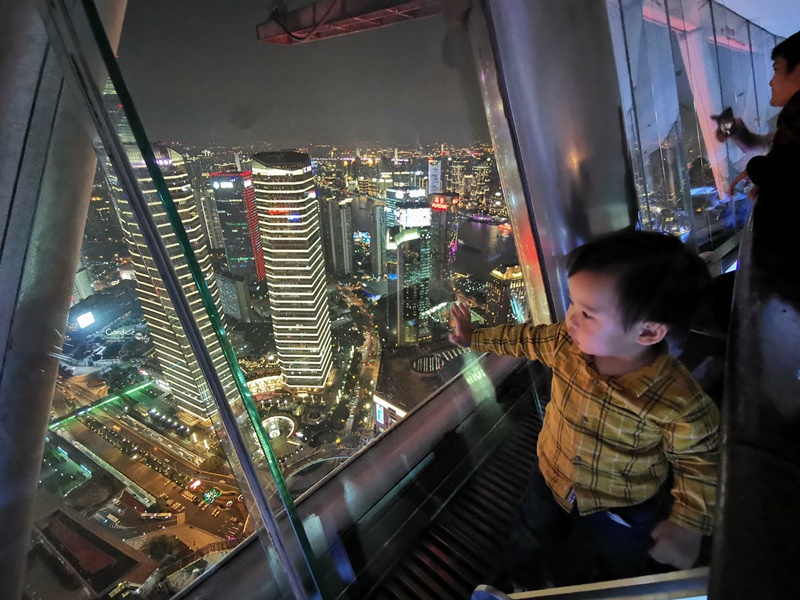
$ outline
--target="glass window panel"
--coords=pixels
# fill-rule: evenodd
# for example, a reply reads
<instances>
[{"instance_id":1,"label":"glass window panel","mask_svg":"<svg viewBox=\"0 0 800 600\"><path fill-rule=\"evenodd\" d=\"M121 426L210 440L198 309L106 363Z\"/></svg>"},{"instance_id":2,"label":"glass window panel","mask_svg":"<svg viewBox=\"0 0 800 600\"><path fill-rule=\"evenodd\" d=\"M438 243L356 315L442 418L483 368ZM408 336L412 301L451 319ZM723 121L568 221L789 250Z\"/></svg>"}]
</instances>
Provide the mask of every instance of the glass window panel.
<instances>
[{"instance_id":1,"label":"glass window panel","mask_svg":"<svg viewBox=\"0 0 800 600\"><path fill-rule=\"evenodd\" d=\"M758 127L758 114L757 95L766 93L768 89L757 90L753 67L752 46L746 20L721 5L713 5L716 32L715 39L718 57L723 106L732 108L734 114L752 127ZM750 201L742 191L735 191L730 200L721 202L722 211L719 218L724 224L724 232L741 229L744 225L750 210ZM738 174L744 170L747 162L754 152L744 152L731 142L726 142L728 157L727 182L733 181ZM726 196L730 195L730 191L726 189Z\"/></svg>"},{"instance_id":2,"label":"glass window panel","mask_svg":"<svg viewBox=\"0 0 800 600\"><path fill-rule=\"evenodd\" d=\"M753 124L747 123L751 128L763 134L769 131L774 131L780 108L771 106L770 101L771 94L769 84L773 72L772 65L771 52L780 40L762 28L750 23L749 28L755 84L755 92L757 103L757 119Z\"/></svg>"},{"instance_id":3,"label":"glass window panel","mask_svg":"<svg viewBox=\"0 0 800 600\"><path fill-rule=\"evenodd\" d=\"M396 49L364 65L370 87L391 92L380 112L329 95L324 101L337 107L337 118L359 126L358 138L347 127L335 129L319 104L310 103L287 130L279 90L287 87L296 99L296 69L287 69L279 86L273 78L268 89L278 96L273 107L263 107L264 97L251 94L245 111L273 124L270 142L234 122L234 135L223 144L187 139L153 146L154 157L215 309L223 315L226 336L238 356L230 370L180 244L132 134L118 91L102 77L103 104L175 270L241 432L247 455L274 512L281 511L281 476L274 482L268 462L278 467L296 497L423 402L460 371L465 353L448 342L448 306L454 299L471 304L476 322L493 324L526 320L528 302L486 124L475 124L466 104L481 106L472 70L465 101L457 92L463 72L441 60L445 23L438 17L381 31L387 46ZM210 565L210 544L235 545L256 528L245 480L227 431L214 419L210 391L131 208L121 168L98 143L99 165L77 282L72 344L65 350L62 379L55 397L54 428L66 435L62 449L71 454L72 429L80 429L83 448L98 459L99 471L121 475L92 514L99 526L150 551L151 536L163 565L157 576L177 591ZM169 129L197 104L214 113L216 98L203 105L196 91L208 82L208 68L199 62L192 85L173 86L153 74L154 51L178 56L180 46L209 26L219 27L219 47L211 49L229 66L241 55L223 41L250 33L258 11L244 10L237 23L213 18L211 8L184 40L149 39L170 15L158 19L148 3L130 3L123 30L122 64L141 98L161 97L155 106L144 100L139 104L154 138L181 139ZM363 40L351 37L338 41L344 60L332 65L326 44L290 49L264 45L252 56L276 64L295 52L297 65L315 66L319 98L327 84L354 76L353 64L362 59ZM264 437L258 436L234 382L241 366ZM193 129L208 141L229 122L222 114L219 119L195 118ZM407 64L392 75L397 56L406 54ZM244 65L236 78L247 79L253 73ZM453 109L443 120L434 107ZM94 301L114 309L88 310ZM104 404L89 409L95 394ZM57 489L69 501L71 490Z\"/></svg>"},{"instance_id":4,"label":"glass window panel","mask_svg":"<svg viewBox=\"0 0 800 600\"><path fill-rule=\"evenodd\" d=\"M63 42L81 57L75 64L95 64L95 80L104 83L97 89L82 72L82 87L68 77L69 91L79 98L82 91L99 99L92 112L107 116L113 137L94 138L98 162L64 344L41 473L41 494L49 499L47 510L38 514L28 578L29 590L44 589L48 597L63 597L74 587L95 595L109 589L161 588L176 592L208 570L246 537L258 530L271 565L277 566L276 549L292 541L289 535L267 537L251 488L253 483L273 513L297 514L279 469L271 470L267 462L275 462L266 432L270 423L253 423L249 415L259 415L248 394L241 396L235 382L239 366L226 360L225 340L208 310L221 312L209 249L183 156L160 144L149 149L160 172L154 180L133 137L133 128L122 108L124 103L101 64L98 42L89 34L92 10L78 8L71 14L52 11L51 32L57 52L64 53ZM165 260L156 258L147 231L159 238L186 304L170 293L170 277L160 267ZM266 576L274 582L276 595L288 590L285 561ZM214 402L201 360L206 360L219 380L221 405ZM188 339L193 320L208 357L199 360ZM231 411L229 426L223 426L219 405ZM179 320L180 310L189 310L190 321ZM149 214L150 224L141 224L140 215ZM205 281L204 292L194 282ZM81 32L72 40L70 30Z\"/></svg>"},{"instance_id":5,"label":"glass window panel","mask_svg":"<svg viewBox=\"0 0 800 600\"><path fill-rule=\"evenodd\" d=\"M727 150L713 138L716 125L711 116L721 112L720 86L714 40L710 4L697 0L686 0L682 2L670 3L670 17L674 56L677 62L676 77L682 105L681 117L684 126L689 172L690 210L694 217L695 227L690 239L700 251L711 249L719 236L722 226L717 220L716 205L727 184Z\"/></svg>"},{"instance_id":6,"label":"glass window panel","mask_svg":"<svg viewBox=\"0 0 800 600\"><path fill-rule=\"evenodd\" d=\"M693 231L695 215L689 207L689 193L684 154L681 113L666 11L660 3L654 1L621 3L621 19L627 54L628 72L633 90L633 103L636 109L635 117L644 174L637 178L643 215L649 215L649 224L643 220L643 226L677 235L686 240Z\"/></svg>"},{"instance_id":7,"label":"glass window panel","mask_svg":"<svg viewBox=\"0 0 800 600\"><path fill-rule=\"evenodd\" d=\"M149 4L130 3L122 36L119 61L130 82L152 137L175 139L192 178L192 191L206 236L216 281L227 280L235 269L243 279L239 302L223 302L230 337L237 342L237 355L263 417L269 421L275 452L294 493L298 495L424 401L460 370L463 351L449 344L448 305L456 299L472 304L476 322L495 324L526 319L528 303L484 116L467 114L471 104L481 109L473 66L464 92L463 71L447 64L441 55L446 29L440 17L420 20L374 32L288 48L248 40L257 13L244 7L234 16L226 6L225 19L213 17L222 7L208 5L204 19L185 21L184 7L162 7L156 19ZM227 182L246 169L252 170L254 218L237 217ZM188 43L198 45L191 59L158 68L183 79L188 85L164 87L149 67ZM277 151L284 147L300 151L302 164L284 170ZM248 92L228 100L223 92L242 83ZM254 262L263 256L263 275L248 266L259 243ZM226 64L210 78L209 64ZM207 85L211 91L208 97L195 93ZM270 73L263 84L255 73ZM180 33L168 24L181 21Z\"/></svg>"},{"instance_id":8,"label":"glass window panel","mask_svg":"<svg viewBox=\"0 0 800 600\"><path fill-rule=\"evenodd\" d=\"M610 27L619 79L624 122L634 181L638 196L639 214L640 221L643 228L649 230L658 228L654 215L650 208L650 198L640 139L638 123L638 109L634 95L633 79L630 75L631 62L637 62L631 55L631 50L626 44L626 29L621 10L621 3L617 0L609 0L608 5Z\"/></svg>"}]
</instances>

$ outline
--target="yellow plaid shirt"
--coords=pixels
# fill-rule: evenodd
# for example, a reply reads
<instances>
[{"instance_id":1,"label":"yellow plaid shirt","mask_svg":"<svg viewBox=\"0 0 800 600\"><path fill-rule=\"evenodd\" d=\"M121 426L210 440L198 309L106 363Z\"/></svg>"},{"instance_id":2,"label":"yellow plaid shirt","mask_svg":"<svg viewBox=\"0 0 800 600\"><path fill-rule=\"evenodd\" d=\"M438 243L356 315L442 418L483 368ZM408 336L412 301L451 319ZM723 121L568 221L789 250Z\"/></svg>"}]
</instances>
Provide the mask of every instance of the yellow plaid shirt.
<instances>
[{"instance_id":1,"label":"yellow plaid shirt","mask_svg":"<svg viewBox=\"0 0 800 600\"><path fill-rule=\"evenodd\" d=\"M661 354L648 366L623 376L603 376L594 371L592 357L581 353L568 334L564 322L551 325L508 325L473 331L471 347L475 350L539 360L553 369L551 395L538 442L539 468L558 502L567 510L571 510L571 490L581 515L640 503L654 496L665 480L671 466L674 473L673 495L675 499L670 520L688 529L708 534L712 531L717 479L719 411L685 367L669 355L665 343L661 345Z\"/></svg>"}]
</instances>

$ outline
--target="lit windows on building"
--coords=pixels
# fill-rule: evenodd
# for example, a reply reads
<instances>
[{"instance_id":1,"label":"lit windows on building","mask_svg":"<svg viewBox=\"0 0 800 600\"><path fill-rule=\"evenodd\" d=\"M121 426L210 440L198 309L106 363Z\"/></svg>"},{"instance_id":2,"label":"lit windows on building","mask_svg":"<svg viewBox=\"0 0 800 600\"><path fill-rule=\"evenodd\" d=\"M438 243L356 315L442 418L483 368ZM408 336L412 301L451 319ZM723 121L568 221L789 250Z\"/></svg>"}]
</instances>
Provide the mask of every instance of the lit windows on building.
<instances>
[{"instance_id":1,"label":"lit windows on building","mask_svg":"<svg viewBox=\"0 0 800 600\"><path fill-rule=\"evenodd\" d=\"M261 281L266 277L254 190L251 171L226 170L209 174L210 183L216 202L215 202L228 270L235 275L239 275L251 282Z\"/></svg>"},{"instance_id":2,"label":"lit windows on building","mask_svg":"<svg viewBox=\"0 0 800 600\"><path fill-rule=\"evenodd\" d=\"M332 365L330 321L326 292L323 247L320 226L320 213L309 155L297 152L265 152L252 156L253 179L262 243L275 340L281 369L287 386L296 389L323 389Z\"/></svg>"},{"instance_id":3,"label":"lit windows on building","mask_svg":"<svg viewBox=\"0 0 800 600\"><path fill-rule=\"evenodd\" d=\"M487 326L494 326L507 323L520 323L526 321L528 316L526 288L521 268L517 265L499 267L491 272L487 292Z\"/></svg>"}]
</instances>

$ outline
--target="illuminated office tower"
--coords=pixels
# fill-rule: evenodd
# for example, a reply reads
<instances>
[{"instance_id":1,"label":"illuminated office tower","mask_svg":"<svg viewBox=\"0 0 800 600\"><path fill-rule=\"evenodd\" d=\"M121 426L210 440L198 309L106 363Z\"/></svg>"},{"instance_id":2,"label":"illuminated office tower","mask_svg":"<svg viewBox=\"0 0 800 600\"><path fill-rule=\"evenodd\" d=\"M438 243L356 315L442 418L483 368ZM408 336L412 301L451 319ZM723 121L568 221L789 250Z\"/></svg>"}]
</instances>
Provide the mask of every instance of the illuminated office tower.
<instances>
[{"instance_id":1,"label":"illuminated office tower","mask_svg":"<svg viewBox=\"0 0 800 600\"><path fill-rule=\"evenodd\" d=\"M413 202L418 201L426 196L425 190L417 188L399 187L387 188L384 194L387 209L387 225L392 228L398 224L399 204L407 202Z\"/></svg>"},{"instance_id":2,"label":"illuminated office tower","mask_svg":"<svg viewBox=\"0 0 800 600\"><path fill-rule=\"evenodd\" d=\"M266 270L275 340L282 372L286 385L292 388L319 390L324 387L331 369L331 349L330 320L326 294L323 251L320 229L320 214L309 155L297 152L265 152L252 156L253 177Z\"/></svg>"},{"instance_id":3,"label":"illuminated office tower","mask_svg":"<svg viewBox=\"0 0 800 600\"><path fill-rule=\"evenodd\" d=\"M184 165L190 178L197 211L200 217L200 222L209 245L212 250L218 250L223 248L223 240L213 192L209 180L209 173L217 170L214 164L215 160L212 154L204 150L199 156L185 159Z\"/></svg>"},{"instance_id":4,"label":"illuminated office tower","mask_svg":"<svg viewBox=\"0 0 800 600\"><path fill-rule=\"evenodd\" d=\"M204 423L208 423L215 409L202 373L159 274L157 268L128 204L117 189L116 204L125 238L129 246L137 282L137 295L154 344L157 358L174 400L179 407ZM148 205L171 259L197 323L229 398L235 397L235 387L217 339L170 223L142 159L132 144L128 143L129 155ZM200 223L189 178L184 167L184 160L181 155L163 146L154 146L153 151L217 308L221 315L222 309L213 274L205 236ZM122 131L123 143L128 141Z\"/></svg>"},{"instance_id":5,"label":"illuminated office tower","mask_svg":"<svg viewBox=\"0 0 800 600\"><path fill-rule=\"evenodd\" d=\"M101 169L98 170L93 187L84 234L84 242L91 244L106 244L110 242L118 242L121 237L121 229L112 201L110 191Z\"/></svg>"},{"instance_id":6,"label":"illuminated office tower","mask_svg":"<svg viewBox=\"0 0 800 600\"><path fill-rule=\"evenodd\" d=\"M231 274L240 276L249 282L263 281L266 275L251 171L224 170L208 174L215 199L216 208L228 269Z\"/></svg>"},{"instance_id":7,"label":"illuminated office tower","mask_svg":"<svg viewBox=\"0 0 800 600\"><path fill-rule=\"evenodd\" d=\"M70 306L73 306L79 302L95 294L95 291L91 274L84 263L83 257L79 261L79 262L75 280L73 287L73 296Z\"/></svg>"},{"instance_id":8,"label":"illuminated office tower","mask_svg":"<svg viewBox=\"0 0 800 600\"><path fill-rule=\"evenodd\" d=\"M428 337L427 326L420 315L429 309L429 285L431 274L431 210L428 205L416 203L401 203L397 206L398 214L398 229L391 242L392 249L395 254L395 261L392 267L395 272L389 279L390 303L394 302L394 306L389 312L389 318L395 322L389 322L390 341L399 346L415 345L422 339Z\"/></svg>"},{"instance_id":9,"label":"illuminated office tower","mask_svg":"<svg viewBox=\"0 0 800 600\"><path fill-rule=\"evenodd\" d=\"M386 206L385 202L375 200L370 202L370 222L369 226L370 244L370 254L372 274L374 278L381 278L387 274L387 243L388 231L386 215Z\"/></svg>"},{"instance_id":10,"label":"illuminated office tower","mask_svg":"<svg viewBox=\"0 0 800 600\"><path fill-rule=\"evenodd\" d=\"M463 163L455 161L452 161L449 166L447 174L446 191L456 194L463 197L464 174L465 167Z\"/></svg>"},{"instance_id":11,"label":"illuminated office tower","mask_svg":"<svg viewBox=\"0 0 800 600\"><path fill-rule=\"evenodd\" d=\"M443 192L442 186L441 167L441 160L430 159L428 166L428 184L427 188L428 194L437 194Z\"/></svg>"},{"instance_id":12,"label":"illuminated office tower","mask_svg":"<svg viewBox=\"0 0 800 600\"><path fill-rule=\"evenodd\" d=\"M452 271L458 246L458 212L459 198L453 194L436 194L430 196L431 220L431 278L438 282L449 282L452 278Z\"/></svg>"},{"instance_id":13,"label":"illuminated office tower","mask_svg":"<svg viewBox=\"0 0 800 600\"><path fill-rule=\"evenodd\" d=\"M490 210L488 194L491 170L490 164L486 163L477 165L473 167L474 185L471 194L471 200L477 204L478 209L482 212L489 212Z\"/></svg>"},{"instance_id":14,"label":"illuminated office tower","mask_svg":"<svg viewBox=\"0 0 800 600\"><path fill-rule=\"evenodd\" d=\"M208 184L207 179L204 175L203 182L204 186L200 194L199 213L210 248L215 251L224 248L224 239L218 213L214 195L212 189Z\"/></svg>"},{"instance_id":15,"label":"illuminated office tower","mask_svg":"<svg viewBox=\"0 0 800 600\"><path fill-rule=\"evenodd\" d=\"M528 315L526 295L526 289L521 269L518 265L499 267L491 272L487 288L487 326L494 326L509 323L521 323L525 321Z\"/></svg>"},{"instance_id":16,"label":"illuminated office tower","mask_svg":"<svg viewBox=\"0 0 800 600\"><path fill-rule=\"evenodd\" d=\"M250 297L247 283L241 276L228 273L217 273L215 277L220 296L223 312L241 322L251 322L250 311Z\"/></svg>"},{"instance_id":17,"label":"illuminated office tower","mask_svg":"<svg viewBox=\"0 0 800 600\"><path fill-rule=\"evenodd\" d=\"M331 275L342 276L352 274L353 270L354 256L352 198L347 198L343 200L339 198L322 198L319 203L320 209L326 268Z\"/></svg>"},{"instance_id":18,"label":"illuminated office tower","mask_svg":"<svg viewBox=\"0 0 800 600\"><path fill-rule=\"evenodd\" d=\"M378 179L363 177L359 177L357 181L357 187L359 194L371 197L375 197L379 195Z\"/></svg>"}]
</instances>

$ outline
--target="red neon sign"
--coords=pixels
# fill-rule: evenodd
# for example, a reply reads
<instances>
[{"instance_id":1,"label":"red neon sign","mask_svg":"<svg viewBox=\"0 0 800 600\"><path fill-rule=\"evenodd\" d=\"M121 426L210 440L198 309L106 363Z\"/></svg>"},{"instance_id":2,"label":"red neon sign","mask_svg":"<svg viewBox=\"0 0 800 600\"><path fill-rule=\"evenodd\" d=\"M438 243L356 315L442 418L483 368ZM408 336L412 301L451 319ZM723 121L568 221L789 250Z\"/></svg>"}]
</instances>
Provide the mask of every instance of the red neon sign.
<instances>
[{"instance_id":1,"label":"red neon sign","mask_svg":"<svg viewBox=\"0 0 800 600\"><path fill-rule=\"evenodd\" d=\"M434 196L431 205L431 210L441 211L445 211L449 209L446 197L442 196Z\"/></svg>"}]
</instances>

